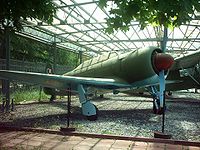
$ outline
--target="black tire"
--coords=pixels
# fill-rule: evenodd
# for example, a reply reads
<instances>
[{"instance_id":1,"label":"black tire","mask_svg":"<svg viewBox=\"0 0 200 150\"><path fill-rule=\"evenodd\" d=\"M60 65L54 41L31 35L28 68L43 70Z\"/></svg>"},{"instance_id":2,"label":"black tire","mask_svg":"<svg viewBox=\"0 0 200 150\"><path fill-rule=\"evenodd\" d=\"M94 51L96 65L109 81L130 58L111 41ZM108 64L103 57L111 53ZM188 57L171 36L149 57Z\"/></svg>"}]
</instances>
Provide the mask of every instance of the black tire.
<instances>
[{"instance_id":1,"label":"black tire","mask_svg":"<svg viewBox=\"0 0 200 150\"><path fill-rule=\"evenodd\" d=\"M168 91L168 96L172 96L172 92L170 91Z\"/></svg>"},{"instance_id":2,"label":"black tire","mask_svg":"<svg viewBox=\"0 0 200 150\"><path fill-rule=\"evenodd\" d=\"M144 92L139 92L139 95L144 95Z\"/></svg>"},{"instance_id":3,"label":"black tire","mask_svg":"<svg viewBox=\"0 0 200 150\"><path fill-rule=\"evenodd\" d=\"M153 99L153 113L155 114L159 114L159 110L156 109L156 102L159 108L160 107L160 103L158 99L154 98L156 99Z\"/></svg>"},{"instance_id":4,"label":"black tire","mask_svg":"<svg viewBox=\"0 0 200 150\"><path fill-rule=\"evenodd\" d=\"M162 115L164 112L166 108L160 108L157 112L158 115Z\"/></svg>"},{"instance_id":5,"label":"black tire","mask_svg":"<svg viewBox=\"0 0 200 150\"><path fill-rule=\"evenodd\" d=\"M56 101L56 95L51 95L51 99L50 97L49 102L54 102L55 99Z\"/></svg>"},{"instance_id":6,"label":"black tire","mask_svg":"<svg viewBox=\"0 0 200 150\"><path fill-rule=\"evenodd\" d=\"M153 100L153 113L156 114L157 114L157 108L156 110L155 100Z\"/></svg>"},{"instance_id":7,"label":"black tire","mask_svg":"<svg viewBox=\"0 0 200 150\"><path fill-rule=\"evenodd\" d=\"M91 116L87 116L87 120L92 121L96 121L98 117L98 115L93 115Z\"/></svg>"},{"instance_id":8,"label":"black tire","mask_svg":"<svg viewBox=\"0 0 200 150\"><path fill-rule=\"evenodd\" d=\"M103 97L104 99L104 95L102 93L99 97L102 99Z\"/></svg>"},{"instance_id":9,"label":"black tire","mask_svg":"<svg viewBox=\"0 0 200 150\"><path fill-rule=\"evenodd\" d=\"M87 116L87 119L90 121L96 121L98 119L98 115L99 111L97 107L94 105L96 110L96 115Z\"/></svg>"}]
</instances>

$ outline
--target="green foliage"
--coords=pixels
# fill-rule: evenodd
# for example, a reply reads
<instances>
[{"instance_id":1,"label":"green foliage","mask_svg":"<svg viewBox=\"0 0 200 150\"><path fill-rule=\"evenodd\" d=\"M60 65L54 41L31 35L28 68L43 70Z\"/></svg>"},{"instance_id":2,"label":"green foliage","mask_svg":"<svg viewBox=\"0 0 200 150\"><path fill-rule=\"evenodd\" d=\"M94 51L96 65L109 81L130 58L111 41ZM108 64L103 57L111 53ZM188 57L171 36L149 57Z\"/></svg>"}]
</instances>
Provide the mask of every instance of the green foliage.
<instances>
[{"instance_id":1,"label":"green foliage","mask_svg":"<svg viewBox=\"0 0 200 150\"><path fill-rule=\"evenodd\" d=\"M0 11L0 27L10 27L15 28L19 30L22 29L22 25L20 21L20 19L28 20L27 19L27 18L34 19L39 19L43 21L45 21L50 24L53 20L53 16L56 11L56 8L52 0L1 0Z\"/></svg>"},{"instance_id":2,"label":"green foliage","mask_svg":"<svg viewBox=\"0 0 200 150\"><path fill-rule=\"evenodd\" d=\"M30 101L38 101L39 99L39 89L31 89L29 90L18 90L11 94L11 98L12 98L16 99L14 101L14 103L19 104L17 103L22 103L22 102L24 103ZM46 95L42 90L41 96L41 100L46 100L48 101L50 96Z\"/></svg>"},{"instance_id":3,"label":"green foliage","mask_svg":"<svg viewBox=\"0 0 200 150\"><path fill-rule=\"evenodd\" d=\"M69 66L75 67L78 60L78 55L75 53L70 51L66 51L66 50L61 49L59 50L58 51L57 58L59 58L56 63L61 65L66 64Z\"/></svg>"},{"instance_id":4,"label":"green foliage","mask_svg":"<svg viewBox=\"0 0 200 150\"><path fill-rule=\"evenodd\" d=\"M199 12L200 10L200 2L197 0L112 0L114 4L110 11L110 18L107 19L107 23L108 27L105 32L112 33L116 30L120 29L126 31L129 29L130 21L135 20L139 21L139 23L141 27L141 29L143 29L149 24L160 26L168 27L172 27L179 26L191 20L194 15L194 11ZM108 1L104 0L100 0L99 5L102 7L106 7L108 6L106 2Z\"/></svg>"},{"instance_id":5,"label":"green foliage","mask_svg":"<svg viewBox=\"0 0 200 150\"><path fill-rule=\"evenodd\" d=\"M50 46L37 42L33 40L18 36L14 34L13 33L11 40L11 47L12 45L11 52L11 58L13 59L29 61L34 62L48 62L49 55L48 51L50 50Z\"/></svg>"},{"instance_id":6,"label":"green foliage","mask_svg":"<svg viewBox=\"0 0 200 150\"><path fill-rule=\"evenodd\" d=\"M11 43L11 58L14 59L27 61L36 62L42 62L46 63L53 64L54 51L54 47L52 45L48 45L35 41L31 39L26 38L12 34ZM78 57L76 53L69 51L68 51L65 49L57 49L56 58L56 64L63 65L67 65L73 67L75 67L78 59Z\"/></svg>"}]
</instances>

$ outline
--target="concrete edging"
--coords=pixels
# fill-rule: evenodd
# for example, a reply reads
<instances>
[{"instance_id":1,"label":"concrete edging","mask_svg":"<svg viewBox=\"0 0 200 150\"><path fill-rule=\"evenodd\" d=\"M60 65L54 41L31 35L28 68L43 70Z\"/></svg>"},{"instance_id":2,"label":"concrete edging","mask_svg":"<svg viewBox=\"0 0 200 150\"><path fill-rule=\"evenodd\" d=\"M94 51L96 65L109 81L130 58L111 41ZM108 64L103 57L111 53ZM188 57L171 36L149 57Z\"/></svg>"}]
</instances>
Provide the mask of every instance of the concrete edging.
<instances>
[{"instance_id":1,"label":"concrete edging","mask_svg":"<svg viewBox=\"0 0 200 150\"><path fill-rule=\"evenodd\" d=\"M62 135L75 136L80 136L94 138L110 139L121 140L128 140L133 141L146 142L159 143L172 144L177 145L192 146L196 146L200 147L200 142L189 141L179 140L166 139L154 138L139 137L123 136L114 135L102 134L93 134L89 133L73 132L63 132L58 130L44 129L34 128L24 127L20 127L4 126L0 126L0 131L22 131L33 132L46 133Z\"/></svg>"}]
</instances>

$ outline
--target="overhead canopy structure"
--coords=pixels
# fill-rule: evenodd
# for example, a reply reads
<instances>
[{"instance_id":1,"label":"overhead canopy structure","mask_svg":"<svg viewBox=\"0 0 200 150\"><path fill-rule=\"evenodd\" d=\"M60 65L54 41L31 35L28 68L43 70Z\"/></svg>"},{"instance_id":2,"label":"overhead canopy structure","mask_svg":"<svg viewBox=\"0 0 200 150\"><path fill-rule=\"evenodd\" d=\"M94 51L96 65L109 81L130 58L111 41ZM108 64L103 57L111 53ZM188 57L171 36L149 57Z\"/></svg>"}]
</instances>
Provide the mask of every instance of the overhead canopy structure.
<instances>
[{"instance_id":1,"label":"overhead canopy structure","mask_svg":"<svg viewBox=\"0 0 200 150\"><path fill-rule=\"evenodd\" d=\"M107 27L105 18L109 17L109 13L108 10L102 9L98 6L98 1L94 0L53 0L57 7L57 12L55 16L52 25L48 25L48 24L39 20L29 20L26 22L24 22L24 30L20 32L17 32L17 34L38 40L45 43L56 43L56 46L59 47L65 48L72 51L81 51L86 54L92 56L106 52L114 51L125 52L147 46L159 46L163 36L163 29L156 27L149 26L142 30L140 28L137 22L132 22L130 28L129 32L117 31L113 34L109 34L105 33L105 28ZM184 24L179 27L172 30L168 29L168 37L167 48L168 52L172 52L178 54L178 55L186 52L195 51L200 49L200 18L196 18L189 23Z\"/></svg>"}]
</instances>

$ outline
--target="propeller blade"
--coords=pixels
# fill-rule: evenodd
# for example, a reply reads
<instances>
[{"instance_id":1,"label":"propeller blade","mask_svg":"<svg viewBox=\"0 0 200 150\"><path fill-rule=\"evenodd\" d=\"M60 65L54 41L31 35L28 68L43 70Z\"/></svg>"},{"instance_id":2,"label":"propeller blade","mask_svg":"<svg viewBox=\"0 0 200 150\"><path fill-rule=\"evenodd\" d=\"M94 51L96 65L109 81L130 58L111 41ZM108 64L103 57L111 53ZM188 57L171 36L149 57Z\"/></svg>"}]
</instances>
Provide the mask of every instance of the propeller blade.
<instances>
[{"instance_id":1,"label":"propeller blade","mask_svg":"<svg viewBox=\"0 0 200 150\"><path fill-rule=\"evenodd\" d=\"M160 83L159 88L159 92L160 106L162 109L164 106L164 98L165 84L165 77L164 70L161 70L159 73L159 81Z\"/></svg>"},{"instance_id":2,"label":"propeller blade","mask_svg":"<svg viewBox=\"0 0 200 150\"><path fill-rule=\"evenodd\" d=\"M166 71L173 65L174 61L173 57L171 55L163 53L156 53L154 56L154 61L153 59L154 63L153 62L155 70L156 71L159 77L159 89L157 105L158 106L157 109L157 113L159 114L163 114L164 110L164 102L165 94L164 96L165 90L165 71Z\"/></svg>"}]
</instances>

